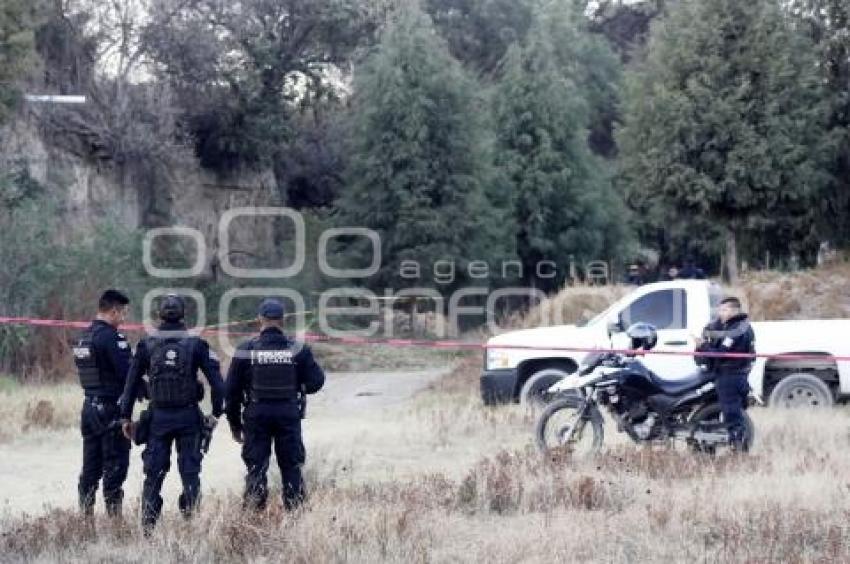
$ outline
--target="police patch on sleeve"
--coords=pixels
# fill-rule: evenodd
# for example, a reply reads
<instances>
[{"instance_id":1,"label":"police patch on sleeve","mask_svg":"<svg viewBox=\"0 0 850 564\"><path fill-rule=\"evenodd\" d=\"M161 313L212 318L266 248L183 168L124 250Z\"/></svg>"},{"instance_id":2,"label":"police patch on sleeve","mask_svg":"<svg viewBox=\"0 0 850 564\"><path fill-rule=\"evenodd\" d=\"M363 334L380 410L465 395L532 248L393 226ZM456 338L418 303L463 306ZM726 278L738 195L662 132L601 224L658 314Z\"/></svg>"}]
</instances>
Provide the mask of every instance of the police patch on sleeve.
<instances>
[{"instance_id":1,"label":"police patch on sleeve","mask_svg":"<svg viewBox=\"0 0 850 564\"><path fill-rule=\"evenodd\" d=\"M732 337L726 337L722 342L722 346L729 348L734 344L734 341Z\"/></svg>"},{"instance_id":2,"label":"police patch on sleeve","mask_svg":"<svg viewBox=\"0 0 850 564\"><path fill-rule=\"evenodd\" d=\"M216 353L211 349L209 349L209 359L218 362L220 362L220 360Z\"/></svg>"},{"instance_id":3,"label":"police patch on sleeve","mask_svg":"<svg viewBox=\"0 0 850 564\"><path fill-rule=\"evenodd\" d=\"M119 340L117 343L119 349L128 349L129 345L127 341L123 340Z\"/></svg>"}]
</instances>

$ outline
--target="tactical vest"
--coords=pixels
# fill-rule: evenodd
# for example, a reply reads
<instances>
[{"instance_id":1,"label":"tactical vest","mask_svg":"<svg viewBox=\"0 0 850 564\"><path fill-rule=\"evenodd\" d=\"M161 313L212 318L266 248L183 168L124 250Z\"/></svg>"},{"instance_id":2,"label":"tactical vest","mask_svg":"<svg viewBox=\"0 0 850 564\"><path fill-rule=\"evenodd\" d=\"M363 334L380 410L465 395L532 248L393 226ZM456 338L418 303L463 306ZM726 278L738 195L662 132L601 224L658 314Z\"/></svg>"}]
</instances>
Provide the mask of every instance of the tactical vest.
<instances>
[{"instance_id":1,"label":"tactical vest","mask_svg":"<svg viewBox=\"0 0 850 564\"><path fill-rule=\"evenodd\" d=\"M149 370L151 403L155 407L184 407L198 402L198 382L193 370L194 339L189 337L183 338L165 338L149 337L146 341L150 357L150 366Z\"/></svg>"},{"instance_id":2,"label":"tactical vest","mask_svg":"<svg viewBox=\"0 0 850 564\"><path fill-rule=\"evenodd\" d=\"M294 353L288 345L283 343L265 344L255 339L250 350L251 372L251 396L253 401L278 400L294 400L298 398L298 383L294 360Z\"/></svg>"},{"instance_id":3,"label":"tactical vest","mask_svg":"<svg viewBox=\"0 0 850 564\"><path fill-rule=\"evenodd\" d=\"M95 351L93 341L94 335L93 330L89 327L80 337L73 349L74 359L78 372L80 383L84 390L89 391L93 391L100 390L103 386L101 379L100 371L97 364Z\"/></svg>"}]
</instances>

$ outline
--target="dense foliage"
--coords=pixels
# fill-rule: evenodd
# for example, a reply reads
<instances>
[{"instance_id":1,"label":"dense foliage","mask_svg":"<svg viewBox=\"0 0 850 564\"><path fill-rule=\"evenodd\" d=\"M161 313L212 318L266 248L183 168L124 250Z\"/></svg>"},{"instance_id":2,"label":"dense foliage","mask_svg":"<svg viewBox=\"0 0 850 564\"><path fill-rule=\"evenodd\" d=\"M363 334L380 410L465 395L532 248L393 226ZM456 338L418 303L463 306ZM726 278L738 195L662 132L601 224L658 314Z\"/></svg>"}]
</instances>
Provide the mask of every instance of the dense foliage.
<instances>
[{"instance_id":1,"label":"dense foliage","mask_svg":"<svg viewBox=\"0 0 850 564\"><path fill-rule=\"evenodd\" d=\"M0 7L0 123L7 119L10 111L14 109L19 101L20 97L19 79L24 76L35 60L35 40L36 12L29 0L5 0Z\"/></svg>"},{"instance_id":2,"label":"dense foliage","mask_svg":"<svg viewBox=\"0 0 850 564\"><path fill-rule=\"evenodd\" d=\"M609 50L593 38L581 33L576 14L564 5L551 4L537 14L534 25L523 43L510 48L503 63L503 72L494 97L497 137L497 165L505 175L517 225L516 250L524 266L524 282L551 290L563 283L566 272L555 278L538 280L536 266L547 259L564 266L576 258L582 263L599 259L606 260L626 234L621 200L613 191L602 160L592 154L588 146L588 128L617 79L617 67Z\"/></svg>"},{"instance_id":3,"label":"dense foliage","mask_svg":"<svg viewBox=\"0 0 850 564\"><path fill-rule=\"evenodd\" d=\"M322 218L328 225L369 227L382 234L383 268L369 283L375 287L433 284L433 263L452 260L460 274L471 261L521 261L523 282L550 290L565 282L567 263L603 260L622 267L638 246L661 252L661 263L674 263L693 253L709 266L759 263L768 250L773 261L812 260L821 240L844 246L848 239L850 156L850 34L847 3L841 0L644 0L639 2L563 0L198 0L35 1L7 0L0 9L0 120L25 114L20 95L24 90L87 94L89 104L37 113L49 141L102 166L124 167L148 202L174 167L188 164L235 176L245 169L272 171L282 202ZM7 213L30 184L27 166L0 154L0 176ZM340 263L362 264L361 241L339 240ZM157 225L173 223L166 208L150 205L144 220ZM557 263L558 276L542 280L533 270L542 260ZM413 259L422 266L419 277L400 277L401 265ZM507 283L494 267L481 285Z\"/></svg>"},{"instance_id":4,"label":"dense foliage","mask_svg":"<svg viewBox=\"0 0 850 564\"><path fill-rule=\"evenodd\" d=\"M494 242L487 240L490 226L498 220L484 184L491 176L483 121L477 110L486 102L475 93L475 85L457 61L452 58L444 41L437 36L429 16L413 6L399 15L385 31L380 45L356 74L349 184L340 202L346 225L369 226L381 236L384 261L373 283L378 287L433 286L432 265L442 259L453 259L464 270L470 260L486 259L494 254ZM405 264L411 268L410 277L401 276ZM421 275L415 275L414 262L422 267Z\"/></svg>"},{"instance_id":5,"label":"dense foliage","mask_svg":"<svg viewBox=\"0 0 850 564\"><path fill-rule=\"evenodd\" d=\"M643 221L654 225L686 224L691 238L710 246L720 234L733 278L739 241L749 246L751 258L762 248L779 255L790 250L802 253L816 246L820 222L816 205L829 178L824 156L830 154L825 127L826 105L812 44L794 30L780 6L772 0L756 0L744 3L733 0L682 1L654 27L645 59L631 71L625 102L625 125L620 132L622 180Z\"/></svg>"}]
</instances>

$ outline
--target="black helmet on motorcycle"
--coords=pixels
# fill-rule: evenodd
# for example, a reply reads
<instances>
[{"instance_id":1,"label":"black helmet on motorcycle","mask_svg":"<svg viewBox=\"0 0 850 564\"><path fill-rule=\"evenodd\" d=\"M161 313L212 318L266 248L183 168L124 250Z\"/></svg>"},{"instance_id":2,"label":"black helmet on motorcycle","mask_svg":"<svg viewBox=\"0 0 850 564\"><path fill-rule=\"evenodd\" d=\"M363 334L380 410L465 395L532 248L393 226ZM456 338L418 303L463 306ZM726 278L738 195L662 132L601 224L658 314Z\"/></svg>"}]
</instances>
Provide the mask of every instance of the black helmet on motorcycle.
<instances>
[{"instance_id":1,"label":"black helmet on motorcycle","mask_svg":"<svg viewBox=\"0 0 850 564\"><path fill-rule=\"evenodd\" d=\"M630 326L626 332L631 341L631 350L637 350L641 349L648 350L654 348L657 343L657 331L654 325L643 322L639 322Z\"/></svg>"}]
</instances>

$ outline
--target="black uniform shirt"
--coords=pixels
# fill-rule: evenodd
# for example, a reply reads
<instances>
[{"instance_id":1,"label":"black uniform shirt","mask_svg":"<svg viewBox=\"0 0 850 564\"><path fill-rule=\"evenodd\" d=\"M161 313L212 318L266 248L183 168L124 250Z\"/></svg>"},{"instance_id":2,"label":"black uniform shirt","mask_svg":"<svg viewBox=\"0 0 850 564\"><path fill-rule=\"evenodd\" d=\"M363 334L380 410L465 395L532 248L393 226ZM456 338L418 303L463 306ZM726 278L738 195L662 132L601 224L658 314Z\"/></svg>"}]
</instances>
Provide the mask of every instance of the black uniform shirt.
<instances>
[{"instance_id":1,"label":"black uniform shirt","mask_svg":"<svg viewBox=\"0 0 850 564\"><path fill-rule=\"evenodd\" d=\"M101 379L106 385L96 389L89 389L85 391L85 396L117 400L121 394L126 382L131 354L131 348L125 336L117 331L115 327L103 320L93 320L89 329L92 334L92 346L97 366L101 375Z\"/></svg>"},{"instance_id":2,"label":"black uniform shirt","mask_svg":"<svg viewBox=\"0 0 850 564\"><path fill-rule=\"evenodd\" d=\"M718 319L707 325L703 333L704 342L696 351L705 352L723 353L727 352L738 353L755 353L755 336L746 314L737 314L724 323ZM709 357L697 357L698 361L701 359L715 375L744 373L749 371L754 358L739 357L735 358Z\"/></svg>"}]
</instances>

